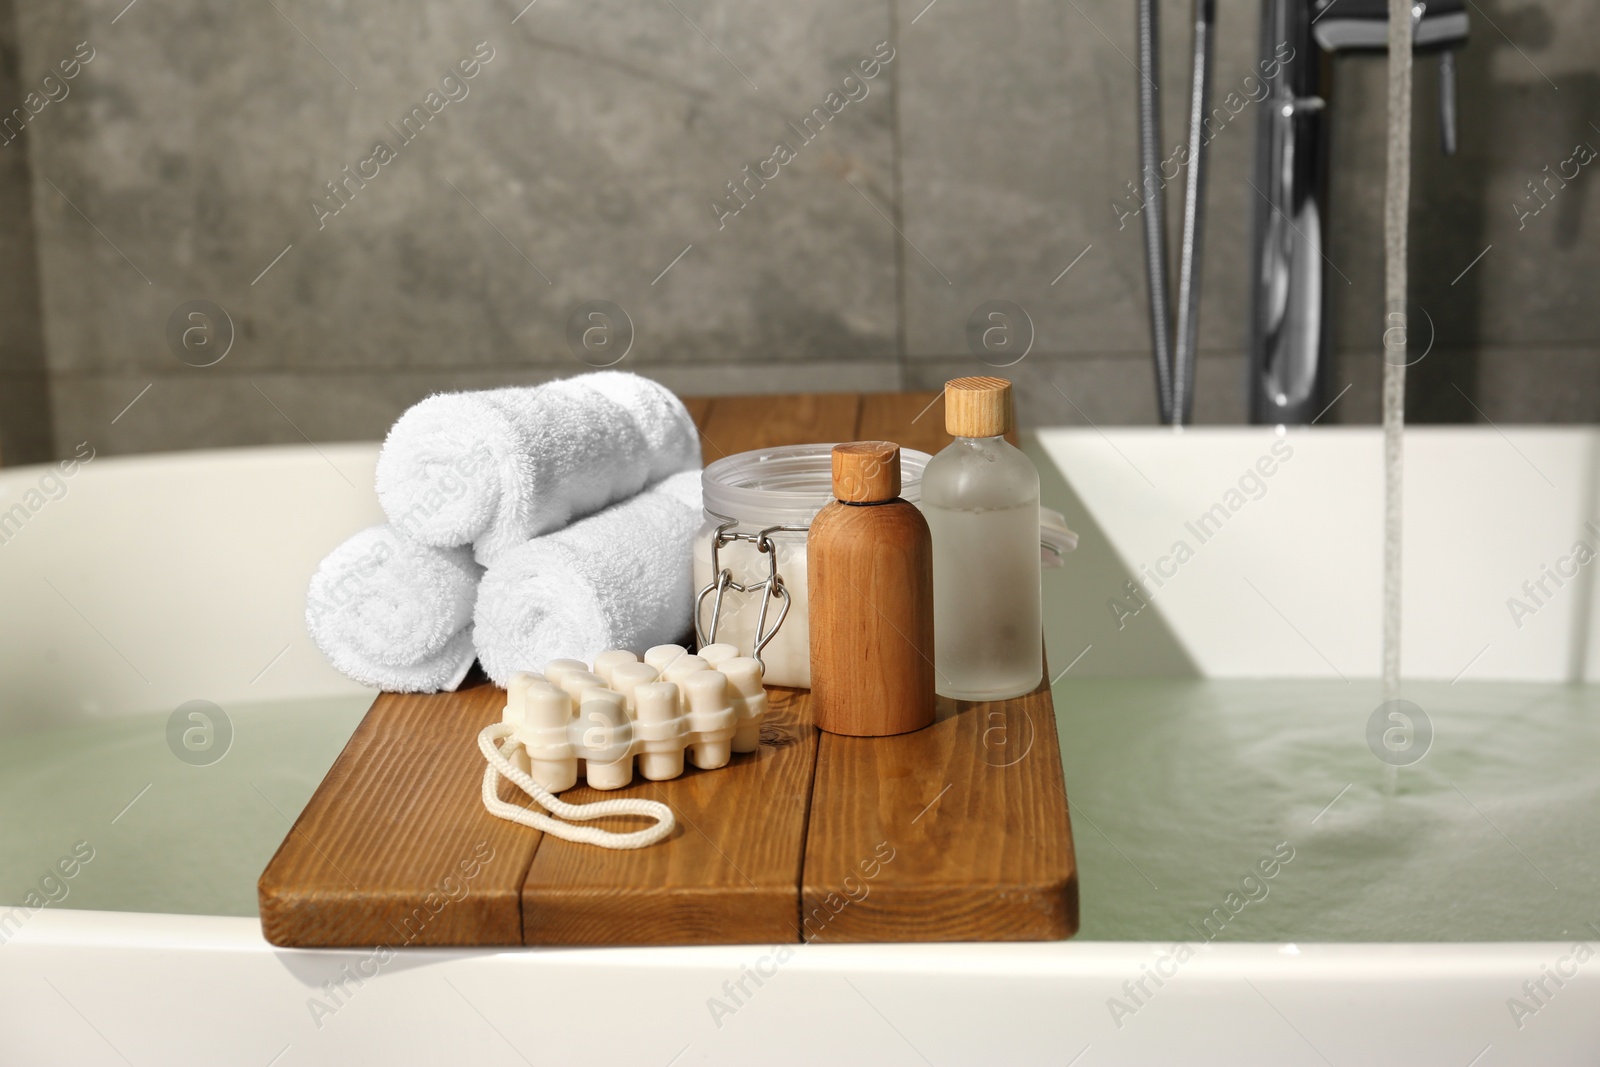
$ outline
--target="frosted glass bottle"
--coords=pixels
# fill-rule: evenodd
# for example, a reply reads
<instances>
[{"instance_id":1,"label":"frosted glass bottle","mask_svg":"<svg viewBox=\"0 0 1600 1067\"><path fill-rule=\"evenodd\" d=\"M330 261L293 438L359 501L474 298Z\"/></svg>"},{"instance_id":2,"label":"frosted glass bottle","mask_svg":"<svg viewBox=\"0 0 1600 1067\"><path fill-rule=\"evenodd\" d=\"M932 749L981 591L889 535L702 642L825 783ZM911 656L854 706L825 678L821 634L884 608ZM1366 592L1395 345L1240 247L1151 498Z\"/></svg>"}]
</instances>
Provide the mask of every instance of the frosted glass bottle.
<instances>
[{"instance_id":1,"label":"frosted glass bottle","mask_svg":"<svg viewBox=\"0 0 1600 1067\"><path fill-rule=\"evenodd\" d=\"M936 691L942 696L971 700L1005 699L1032 692L1043 676L1039 536L1039 476L1030 459L1003 438L1013 425L1011 386L1004 379L977 377L951 380L946 387L946 427L957 438L929 462L923 476L921 505L932 534L934 591Z\"/></svg>"}]
</instances>

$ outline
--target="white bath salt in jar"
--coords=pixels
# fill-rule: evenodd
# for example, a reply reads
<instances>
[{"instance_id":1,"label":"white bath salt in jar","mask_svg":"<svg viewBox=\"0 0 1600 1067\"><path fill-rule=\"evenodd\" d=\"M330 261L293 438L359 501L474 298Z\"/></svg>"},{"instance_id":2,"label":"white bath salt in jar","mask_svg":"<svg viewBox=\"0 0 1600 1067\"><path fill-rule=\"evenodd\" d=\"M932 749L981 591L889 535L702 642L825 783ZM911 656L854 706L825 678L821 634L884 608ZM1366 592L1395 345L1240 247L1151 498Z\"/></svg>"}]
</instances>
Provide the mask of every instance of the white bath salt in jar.
<instances>
[{"instance_id":1,"label":"white bath salt in jar","mask_svg":"<svg viewBox=\"0 0 1600 1067\"><path fill-rule=\"evenodd\" d=\"M806 531L814 515L832 500L832 442L763 449L729 456L709 464L701 474L706 519L695 542L696 631L701 644L729 644L763 662L765 684L810 689L809 616L806 582ZM901 450L902 498L917 504L923 469L931 457L925 452Z\"/></svg>"}]
</instances>

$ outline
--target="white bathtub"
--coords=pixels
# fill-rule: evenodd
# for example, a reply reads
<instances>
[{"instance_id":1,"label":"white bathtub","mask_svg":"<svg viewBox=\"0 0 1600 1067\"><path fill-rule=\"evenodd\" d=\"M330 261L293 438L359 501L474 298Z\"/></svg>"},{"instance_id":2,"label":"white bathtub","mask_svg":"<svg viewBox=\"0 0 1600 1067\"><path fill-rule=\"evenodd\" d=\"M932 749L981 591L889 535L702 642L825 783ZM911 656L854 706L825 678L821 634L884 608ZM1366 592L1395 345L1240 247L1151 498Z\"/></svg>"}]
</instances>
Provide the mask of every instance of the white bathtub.
<instances>
[{"instance_id":1,"label":"white bathtub","mask_svg":"<svg viewBox=\"0 0 1600 1067\"><path fill-rule=\"evenodd\" d=\"M1600 981L1572 981L1531 1026L1511 1026L1505 1000L1571 950L1568 942L1444 944L1209 944L1131 1026L1115 1027L1106 1002L1168 950L1164 943L1074 941L1043 944L807 946L775 965L772 946L614 950L406 951L319 1020L308 1004L363 953L279 950L265 943L253 918L43 909L0 947L0 1063L303 1064L471 1062L1053 1064L1160 1063L1589 1064L1600 1045ZM43 467L0 471L0 513L22 498L28 515L0 547L0 735L69 719L168 709L198 696L219 703L357 692L328 668L302 632L304 582L318 558L344 535L380 518L370 489L375 444L94 460L57 488ZM1083 546L1051 581L1051 664L1087 674L1199 673L1213 677L1371 677L1379 663L1379 440L1372 429L1290 431L1291 456L1181 565L1133 622L1119 629L1106 603L1142 562L1155 568L1192 520L1216 503L1279 440L1268 430L1048 430L1038 440L1082 502ZM1593 512L1599 434L1591 430L1441 429L1412 432L1408 446L1405 667L1412 677L1570 681L1595 679L1594 588L1584 569L1518 628L1504 604L1543 563L1556 566ZM714 1019L708 1003L754 966L770 976L729 1015Z\"/></svg>"}]
</instances>

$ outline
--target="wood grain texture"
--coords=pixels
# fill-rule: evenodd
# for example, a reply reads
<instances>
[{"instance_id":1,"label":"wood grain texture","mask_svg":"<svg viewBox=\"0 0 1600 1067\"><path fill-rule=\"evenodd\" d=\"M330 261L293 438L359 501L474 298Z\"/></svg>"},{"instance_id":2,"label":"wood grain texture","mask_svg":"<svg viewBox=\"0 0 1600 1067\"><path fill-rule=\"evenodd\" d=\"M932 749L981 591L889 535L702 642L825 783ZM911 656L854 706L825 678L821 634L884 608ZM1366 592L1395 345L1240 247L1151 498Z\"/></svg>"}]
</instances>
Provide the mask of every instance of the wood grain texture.
<instances>
[{"instance_id":1,"label":"wood grain texture","mask_svg":"<svg viewBox=\"0 0 1600 1067\"><path fill-rule=\"evenodd\" d=\"M894 441L904 447L936 455L954 439L945 429L944 399L942 391L924 391L919 392L866 394L861 397L861 411L856 434L862 439L881 439ZM1015 429L1005 435L1010 444L1018 445Z\"/></svg>"},{"instance_id":2,"label":"wood grain texture","mask_svg":"<svg viewBox=\"0 0 1600 1067\"><path fill-rule=\"evenodd\" d=\"M1024 940L1070 936L1077 926L1076 879L1049 690L993 705L938 702L938 722L916 733L872 740L817 734L807 692L769 689L775 707L760 750L714 772L692 772L658 787L641 780L620 794L654 796L673 805L681 824L671 839L650 849L621 853L570 845L484 813L479 795L483 764L475 734L502 714L504 691L482 683L454 694L381 694L259 880L262 924L269 942L287 946L753 943L786 940ZM728 453L782 444L880 438L935 452L944 445L939 407L912 421L936 394L691 399L686 402L698 425ZM467 879L462 870L487 849L493 854ZM564 795L578 802L599 796L579 788ZM707 462L723 454L706 440Z\"/></svg>"},{"instance_id":3,"label":"wood grain texture","mask_svg":"<svg viewBox=\"0 0 1600 1067\"><path fill-rule=\"evenodd\" d=\"M935 454L949 444L952 438L944 429L943 393L939 391L866 394L862 396L857 433L862 439L879 439L893 441L902 447Z\"/></svg>"},{"instance_id":4,"label":"wood grain texture","mask_svg":"<svg viewBox=\"0 0 1600 1067\"><path fill-rule=\"evenodd\" d=\"M855 441L835 444L831 454L831 475L833 498L839 501L859 504L887 502L899 496L901 487L900 447L891 441Z\"/></svg>"},{"instance_id":5,"label":"wood grain texture","mask_svg":"<svg viewBox=\"0 0 1600 1067\"><path fill-rule=\"evenodd\" d=\"M451 694L380 694L257 882L264 936L273 944L305 947L521 944L520 891L527 867L543 835L491 816L484 810L480 795L484 761L475 744L478 731L501 717L505 693L492 685L482 684ZM465 877L476 858L477 873Z\"/></svg>"},{"instance_id":6,"label":"wood grain texture","mask_svg":"<svg viewBox=\"0 0 1600 1067\"><path fill-rule=\"evenodd\" d=\"M680 397L696 427L703 430L710 412L713 402L713 398L707 397Z\"/></svg>"},{"instance_id":7,"label":"wood grain texture","mask_svg":"<svg viewBox=\"0 0 1600 1067\"><path fill-rule=\"evenodd\" d=\"M562 795L574 804L630 795L669 803L678 823L668 840L645 849L617 853L545 837L531 866L522 893L523 935L527 945L656 945L792 942L798 940L798 884L817 743L805 692L774 688L768 690L772 703L757 753L735 755L729 765L713 771L687 770L681 778L653 784L637 777L631 787L602 793L581 786ZM636 828L613 819L618 830Z\"/></svg>"},{"instance_id":8,"label":"wood grain texture","mask_svg":"<svg viewBox=\"0 0 1600 1067\"><path fill-rule=\"evenodd\" d=\"M854 439L860 406L859 394L799 394L714 398L701 433L705 462L709 463L724 456L761 448L807 443L848 441Z\"/></svg>"},{"instance_id":9,"label":"wood grain texture","mask_svg":"<svg viewBox=\"0 0 1600 1067\"><path fill-rule=\"evenodd\" d=\"M987 376L973 376L953 379L945 384L945 423L947 431L956 437L993 437L1014 433L1012 386L1009 380Z\"/></svg>"},{"instance_id":10,"label":"wood grain texture","mask_svg":"<svg viewBox=\"0 0 1600 1067\"><path fill-rule=\"evenodd\" d=\"M816 724L824 731L859 736L880 736L922 729L932 722L934 710L934 628L931 542L927 522L916 507L899 499L877 504L830 503L813 519L807 539L807 577L812 696Z\"/></svg>"},{"instance_id":11,"label":"wood grain texture","mask_svg":"<svg viewBox=\"0 0 1600 1067\"><path fill-rule=\"evenodd\" d=\"M802 924L806 940L838 942L1048 940L1070 937L1078 927L1077 879L1053 706L1047 683L1026 697L996 702L958 702L939 697L936 724L915 733L872 739L821 735L803 882Z\"/></svg>"}]
</instances>

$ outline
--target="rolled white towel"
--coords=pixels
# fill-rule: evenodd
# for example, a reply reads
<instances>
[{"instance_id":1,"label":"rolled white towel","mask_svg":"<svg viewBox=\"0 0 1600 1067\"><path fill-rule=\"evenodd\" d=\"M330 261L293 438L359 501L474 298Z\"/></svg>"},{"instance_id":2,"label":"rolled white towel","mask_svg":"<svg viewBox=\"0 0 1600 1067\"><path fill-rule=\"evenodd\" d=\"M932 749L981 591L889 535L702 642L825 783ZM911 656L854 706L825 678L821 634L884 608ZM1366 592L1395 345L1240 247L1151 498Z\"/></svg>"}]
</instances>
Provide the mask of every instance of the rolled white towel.
<instances>
[{"instance_id":1,"label":"rolled white towel","mask_svg":"<svg viewBox=\"0 0 1600 1067\"><path fill-rule=\"evenodd\" d=\"M333 550L316 569L308 591L306 619L311 636L336 669L360 683L394 691L429 692L454 689L460 684L475 657L471 624L476 588L482 572L465 546L447 549L415 543L384 524L361 531Z\"/></svg>"},{"instance_id":2,"label":"rolled white towel","mask_svg":"<svg viewBox=\"0 0 1600 1067\"><path fill-rule=\"evenodd\" d=\"M487 571L480 586L475 615L475 641L483 668L495 681L505 686L512 673L559 659L589 661L607 649L630 649L637 653L681 638L691 627L693 539L703 518L698 470L673 475L644 492L556 532L529 541L499 558Z\"/></svg>"},{"instance_id":3,"label":"rolled white towel","mask_svg":"<svg viewBox=\"0 0 1600 1067\"><path fill-rule=\"evenodd\" d=\"M439 547L473 543L475 559L486 565L514 547L632 495L667 475L700 467L699 437L691 417L677 397L658 383L631 373L602 371L537 386L431 396L409 409L392 427L377 461L376 484L380 502L392 525L418 541Z\"/></svg>"}]
</instances>

